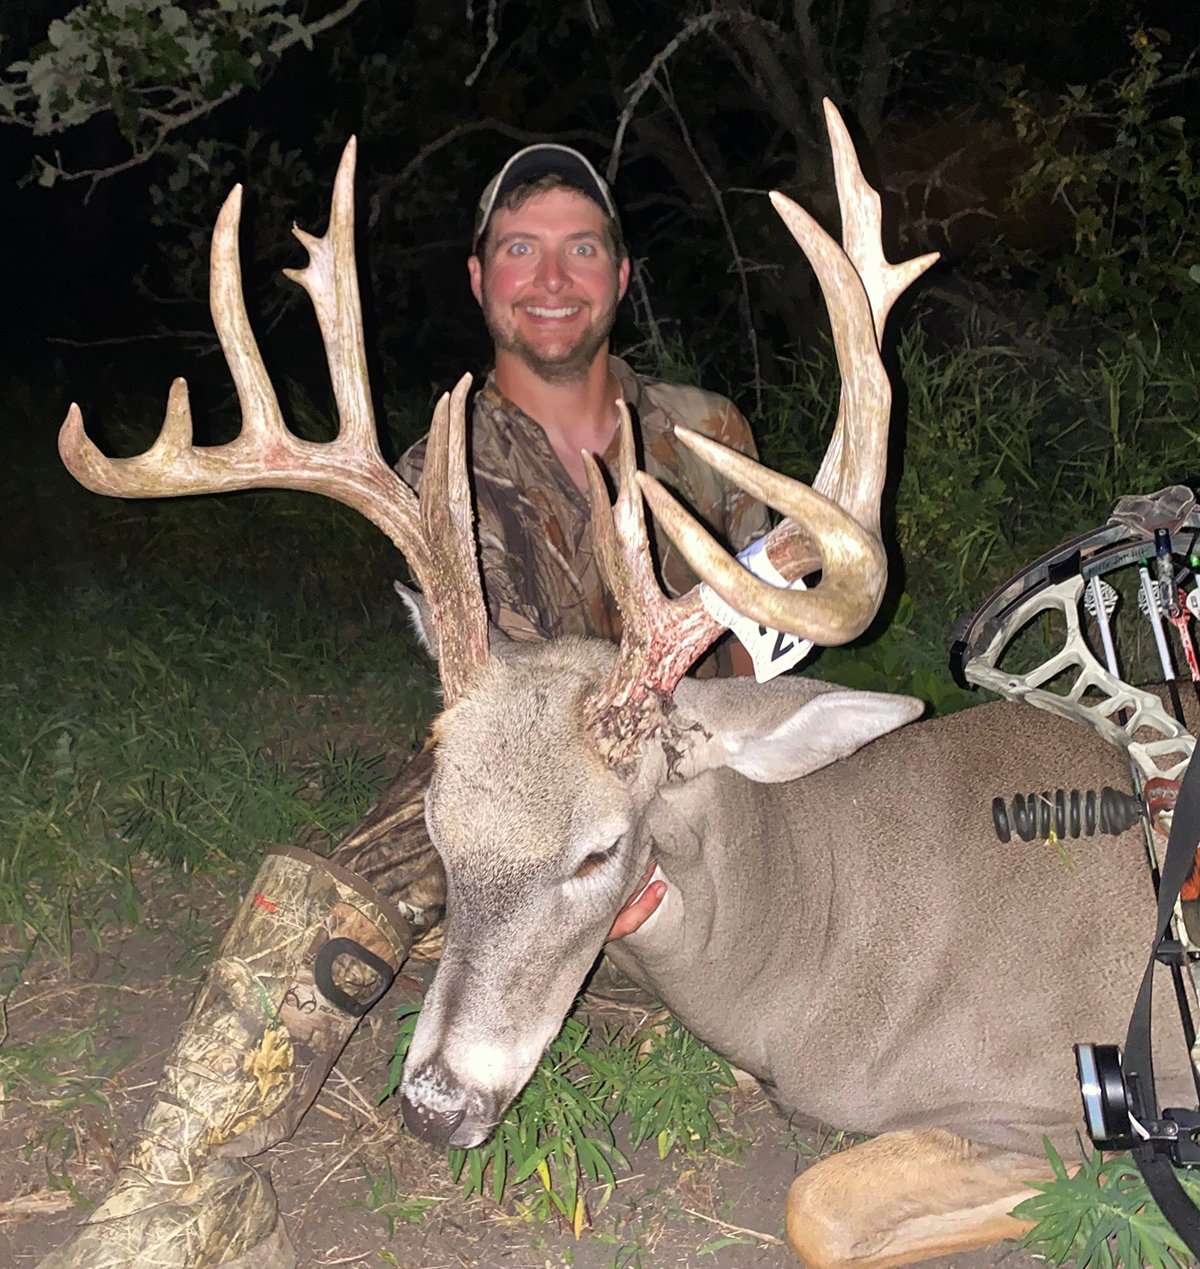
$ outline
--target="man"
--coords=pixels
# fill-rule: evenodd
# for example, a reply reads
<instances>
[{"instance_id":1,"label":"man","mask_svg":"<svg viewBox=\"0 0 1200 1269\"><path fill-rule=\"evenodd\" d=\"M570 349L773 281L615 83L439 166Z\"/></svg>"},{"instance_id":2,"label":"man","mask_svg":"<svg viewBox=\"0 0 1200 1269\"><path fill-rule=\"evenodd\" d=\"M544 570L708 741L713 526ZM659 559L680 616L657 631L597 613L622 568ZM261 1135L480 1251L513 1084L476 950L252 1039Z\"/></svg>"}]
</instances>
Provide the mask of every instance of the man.
<instances>
[{"instance_id":1,"label":"man","mask_svg":"<svg viewBox=\"0 0 1200 1269\"><path fill-rule=\"evenodd\" d=\"M43 1269L144 1263L182 1268L209 1264L274 1269L296 1263L268 1179L243 1161L290 1137L363 1014L384 994L416 938L440 919L445 890L441 866L424 830L423 802L434 753L428 744L328 860L288 846L270 852L237 915L167 1061L164 1075L129 1158L109 1194L74 1241L43 1263ZM676 441L672 427L679 421L750 453L754 448L747 424L728 401L699 390L643 380L607 350L616 309L629 283L629 262L609 189L585 157L566 147L538 144L515 154L484 190L467 271L495 347L495 367L474 402L471 439L476 513L485 595L492 621L512 639L530 639L572 634L616 638L620 620L602 585L593 552L581 449L612 459L615 450L618 399L625 399L640 429L643 467L671 486L736 549L767 530L766 510L723 482ZM665 887L658 881L633 896L612 927L612 939L634 931L658 905ZM658 542L662 579L675 594L695 580L666 540ZM745 671L749 658L719 647L700 673ZM402 459L399 472L416 487L425 450L421 442Z\"/></svg>"}]
</instances>

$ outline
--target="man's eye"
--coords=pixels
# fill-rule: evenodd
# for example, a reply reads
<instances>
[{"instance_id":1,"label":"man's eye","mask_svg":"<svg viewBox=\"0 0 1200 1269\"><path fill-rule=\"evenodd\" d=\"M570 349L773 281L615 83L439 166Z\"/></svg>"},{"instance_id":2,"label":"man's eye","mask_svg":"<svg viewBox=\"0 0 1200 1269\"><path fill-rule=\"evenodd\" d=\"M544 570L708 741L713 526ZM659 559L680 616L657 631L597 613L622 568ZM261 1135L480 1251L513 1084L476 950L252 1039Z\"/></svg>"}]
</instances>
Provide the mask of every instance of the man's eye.
<instances>
[{"instance_id":1,"label":"man's eye","mask_svg":"<svg viewBox=\"0 0 1200 1269\"><path fill-rule=\"evenodd\" d=\"M594 244L588 243L578 243L575 248L575 254L589 256L593 256L597 254L597 250Z\"/></svg>"},{"instance_id":2,"label":"man's eye","mask_svg":"<svg viewBox=\"0 0 1200 1269\"><path fill-rule=\"evenodd\" d=\"M519 242L515 242L509 245L508 250L508 255L518 256L527 254L531 249L529 243Z\"/></svg>"}]
</instances>

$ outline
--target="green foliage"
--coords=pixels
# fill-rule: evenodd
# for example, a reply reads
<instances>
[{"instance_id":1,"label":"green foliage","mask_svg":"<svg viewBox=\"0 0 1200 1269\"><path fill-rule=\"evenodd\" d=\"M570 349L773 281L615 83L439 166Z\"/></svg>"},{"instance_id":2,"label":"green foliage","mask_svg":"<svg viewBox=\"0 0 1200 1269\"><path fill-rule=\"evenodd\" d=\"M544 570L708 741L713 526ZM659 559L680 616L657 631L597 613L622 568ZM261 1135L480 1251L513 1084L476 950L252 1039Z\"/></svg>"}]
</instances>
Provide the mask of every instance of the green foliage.
<instances>
[{"instance_id":1,"label":"green foliage","mask_svg":"<svg viewBox=\"0 0 1200 1269\"><path fill-rule=\"evenodd\" d=\"M616 1182L615 1166L629 1166L615 1142L613 1126L619 1115L626 1115L633 1147L655 1138L660 1159L677 1149L692 1154L727 1143L717 1116L728 1109L725 1097L735 1084L728 1064L672 1019L646 1033L594 1035L580 1019L569 1016L530 1080L486 1144L467 1150L449 1150L450 1174L468 1196L489 1194L499 1204L507 1194L521 1214L538 1222L557 1216L578 1235L596 1211L588 1211L585 1186L602 1185L601 1208ZM394 1052L381 1102L398 1090L420 1005L400 1010Z\"/></svg>"},{"instance_id":2,"label":"green foliage","mask_svg":"<svg viewBox=\"0 0 1200 1269\"><path fill-rule=\"evenodd\" d=\"M461 1181L466 1195L490 1193L495 1202L501 1202L507 1188L529 1183L518 1201L521 1211L539 1222L557 1215L579 1235L589 1219L583 1189L586 1182L615 1184L614 1162L624 1166L627 1161L615 1144L612 1131L613 1114L605 1073L597 1071L586 1055L587 1026L569 1017L527 1085L486 1144L469 1150L450 1150L451 1179Z\"/></svg>"},{"instance_id":3,"label":"green foliage","mask_svg":"<svg viewBox=\"0 0 1200 1269\"><path fill-rule=\"evenodd\" d=\"M1025 1237L1023 1244L1056 1266L1070 1262L1080 1269L1146 1265L1161 1269L1190 1264L1189 1250L1160 1212L1128 1154L1105 1157L1098 1151L1082 1151L1082 1165L1072 1177L1048 1139L1044 1144L1055 1174L1053 1181L1030 1183L1040 1193L1015 1207L1014 1216L1039 1222ZM1177 1174L1192 1202L1200 1202L1200 1179L1185 1168Z\"/></svg>"},{"instance_id":4,"label":"green foliage","mask_svg":"<svg viewBox=\"0 0 1200 1269\"><path fill-rule=\"evenodd\" d=\"M1188 342L1200 331L1200 184L1195 137L1170 90L1181 82L1168 58L1171 35L1162 29L1137 28L1130 37L1130 65L1092 83L1072 83L1050 111L1032 89L1014 90L1008 102L1018 134L1032 149L1032 160L1015 187L1018 203L1051 200L1066 213L1073 237L1073 250L1057 252L1053 259L1024 258L1044 279L1051 276L1049 322L1098 324L1115 344L1132 335L1148 345L1163 337Z\"/></svg>"},{"instance_id":5,"label":"green foliage","mask_svg":"<svg viewBox=\"0 0 1200 1269\"><path fill-rule=\"evenodd\" d=\"M356 1201L356 1206L361 1206L383 1220L386 1225L389 1239L395 1236L396 1228L402 1224L420 1224L441 1199L408 1195L401 1192L390 1165L386 1163L381 1171L376 1174L366 1167L362 1169L367 1186L366 1198Z\"/></svg>"},{"instance_id":6,"label":"green foliage","mask_svg":"<svg viewBox=\"0 0 1200 1269\"><path fill-rule=\"evenodd\" d=\"M85 1105L107 1107L106 1091L114 1074L128 1064L137 1052L137 1044L128 1038L118 1043L103 1040L105 1032L113 1027L116 1018L107 1013L92 1026L50 1035L32 1042L8 1040L0 1050L0 1102L36 1101L58 1113L64 1113Z\"/></svg>"},{"instance_id":7,"label":"green foliage","mask_svg":"<svg viewBox=\"0 0 1200 1269\"><path fill-rule=\"evenodd\" d=\"M45 41L28 60L9 64L0 108L12 116L31 111L33 132L46 135L73 128L102 112L110 112L123 136L133 145L156 126L155 113L215 100L236 86L252 86L265 59L271 37L298 24L298 16L286 14L286 0L225 0L215 5L182 7L166 0L90 0L50 23Z\"/></svg>"},{"instance_id":8,"label":"green foliage","mask_svg":"<svg viewBox=\"0 0 1200 1269\"><path fill-rule=\"evenodd\" d=\"M161 149L171 134L197 121L245 89L258 89L271 75L282 53L299 42L311 51L314 36L352 12L362 0L349 0L339 12L308 26L303 22L304 6L288 0L219 0L214 4L179 5L166 0L89 0L50 22L44 41L32 48L28 57L8 64L0 81L0 121L27 127L35 136L70 133L100 116L110 119L129 150L129 157L106 168L80 170L65 164L61 150L35 153L37 180L43 186L84 177L96 182L140 164ZM174 148L177 173L189 165L206 166L204 137L197 145Z\"/></svg>"},{"instance_id":9,"label":"green foliage","mask_svg":"<svg viewBox=\"0 0 1200 1269\"><path fill-rule=\"evenodd\" d=\"M652 1032L623 1095L623 1111L628 1115L631 1144L636 1148L649 1139L655 1139L660 1160L677 1148L689 1154L705 1152L722 1134L717 1115L729 1108L723 1095L735 1087L732 1071L726 1061L704 1045L673 1018L659 1031Z\"/></svg>"},{"instance_id":10,"label":"green foliage","mask_svg":"<svg viewBox=\"0 0 1200 1269\"><path fill-rule=\"evenodd\" d=\"M1032 364L1010 346L965 340L947 351L934 348L922 325L913 325L899 338L896 417L898 477L885 495L884 536L894 542L890 591L880 618L864 638L845 648L824 650L811 664L816 676L859 688L912 692L928 702L933 713L949 712L978 700L951 682L945 659L954 623L1011 574L1069 536L1104 523L1119 496L1188 481L1197 469L1197 418L1200 413L1200 386L1191 349L1180 341L1095 350L1064 369ZM801 479L812 479L826 446L837 401L838 371L828 346L816 344L790 365L787 383L768 392L758 434L764 462Z\"/></svg>"}]
</instances>

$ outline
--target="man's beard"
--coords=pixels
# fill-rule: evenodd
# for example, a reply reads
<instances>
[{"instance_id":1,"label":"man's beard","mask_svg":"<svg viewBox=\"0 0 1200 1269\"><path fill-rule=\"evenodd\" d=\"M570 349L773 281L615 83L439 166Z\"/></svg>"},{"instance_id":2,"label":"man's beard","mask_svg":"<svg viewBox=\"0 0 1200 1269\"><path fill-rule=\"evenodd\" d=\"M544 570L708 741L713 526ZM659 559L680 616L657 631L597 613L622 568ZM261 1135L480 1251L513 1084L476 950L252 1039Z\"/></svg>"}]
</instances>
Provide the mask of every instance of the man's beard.
<instances>
[{"instance_id":1,"label":"man's beard","mask_svg":"<svg viewBox=\"0 0 1200 1269\"><path fill-rule=\"evenodd\" d=\"M485 287L482 309L486 326L496 348L517 356L535 375L546 383L559 384L582 381L586 376L597 354L605 346L615 322L617 302L615 297L605 309L593 313L592 320L579 336L578 341L556 356L548 358L539 353L516 328L505 330L494 320Z\"/></svg>"}]
</instances>

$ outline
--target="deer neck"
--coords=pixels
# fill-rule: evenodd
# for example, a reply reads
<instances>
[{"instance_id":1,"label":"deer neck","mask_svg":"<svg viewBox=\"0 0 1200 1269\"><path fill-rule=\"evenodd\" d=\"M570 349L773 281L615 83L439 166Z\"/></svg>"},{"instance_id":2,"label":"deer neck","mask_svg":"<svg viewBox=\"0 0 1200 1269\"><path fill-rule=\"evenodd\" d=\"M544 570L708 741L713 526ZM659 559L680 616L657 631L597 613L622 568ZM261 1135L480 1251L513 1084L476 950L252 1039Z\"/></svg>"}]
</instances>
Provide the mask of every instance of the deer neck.
<instances>
[{"instance_id":1,"label":"deer neck","mask_svg":"<svg viewBox=\"0 0 1200 1269\"><path fill-rule=\"evenodd\" d=\"M623 971L655 991L676 1016L739 1065L766 1079L770 1074L756 1031L756 1020L767 1015L772 999L785 985L816 981L827 938L833 880L830 842L817 837L809 849L799 850L787 831L789 786L754 784L732 772L713 772L679 789L666 789L650 812L643 830L669 889L656 915L632 935L608 946L607 952ZM803 930L805 938L781 938L779 931Z\"/></svg>"}]
</instances>

